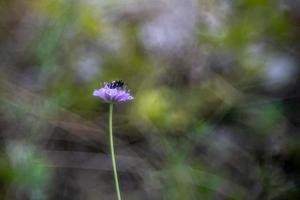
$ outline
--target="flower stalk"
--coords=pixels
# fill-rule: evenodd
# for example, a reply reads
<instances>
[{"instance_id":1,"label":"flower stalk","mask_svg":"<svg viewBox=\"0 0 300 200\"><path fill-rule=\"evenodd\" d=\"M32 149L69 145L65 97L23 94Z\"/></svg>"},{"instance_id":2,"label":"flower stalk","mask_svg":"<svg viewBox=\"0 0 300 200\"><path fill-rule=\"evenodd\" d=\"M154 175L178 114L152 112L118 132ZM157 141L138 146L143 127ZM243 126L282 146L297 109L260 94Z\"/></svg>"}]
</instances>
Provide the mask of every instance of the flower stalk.
<instances>
[{"instance_id":1,"label":"flower stalk","mask_svg":"<svg viewBox=\"0 0 300 200\"><path fill-rule=\"evenodd\" d=\"M113 171L115 184L116 194L117 192L117 199L120 200L121 200L121 195L119 185L117 170L115 158L114 146L113 135L112 123L113 107L113 103L109 103L109 135L110 147L112 162Z\"/></svg>"}]
</instances>

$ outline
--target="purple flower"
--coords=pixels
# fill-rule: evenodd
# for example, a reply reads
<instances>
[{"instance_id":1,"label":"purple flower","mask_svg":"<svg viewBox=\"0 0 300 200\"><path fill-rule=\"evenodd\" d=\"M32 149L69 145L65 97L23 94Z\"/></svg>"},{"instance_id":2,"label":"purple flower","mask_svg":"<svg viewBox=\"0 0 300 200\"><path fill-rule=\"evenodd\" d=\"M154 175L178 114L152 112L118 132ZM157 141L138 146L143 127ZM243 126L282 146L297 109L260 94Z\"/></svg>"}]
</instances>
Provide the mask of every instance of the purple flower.
<instances>
[{"instance_id":1,"label":"purple flower","mask_svg":"<svg viewBox=\"0 0 300 200\"><path fill-rule=\"evenodd\" d=\"M121 80L116 80L109 83L105 83L103 87L97 90L94 90L93 95L94 96L100 97L102 99L106 102L111 103L126 102L134 99L134 98L129 92L129 91L124 88L124 82Z\"/></svg>"}]
</instances>

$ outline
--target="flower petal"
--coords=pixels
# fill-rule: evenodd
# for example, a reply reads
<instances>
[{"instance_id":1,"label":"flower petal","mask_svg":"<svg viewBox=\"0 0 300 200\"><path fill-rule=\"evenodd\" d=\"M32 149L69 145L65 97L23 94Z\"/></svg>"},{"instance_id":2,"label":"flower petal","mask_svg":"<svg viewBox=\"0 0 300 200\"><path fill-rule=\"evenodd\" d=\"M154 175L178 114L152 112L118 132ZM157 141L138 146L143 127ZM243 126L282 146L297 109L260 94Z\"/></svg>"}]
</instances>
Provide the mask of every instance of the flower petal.
<instances>
[{"instance_id":1,"label":"flower petal","mask_svg":"<svg viewBox=\"0 0 300 200\"><path fill-rule=\"evenodd\" d=\"M126 102L134 99L129 92L129 91L121 89L111 88L104 86L104 87L97 90L94 90L93 95L98 97L102 99L106 102L111 103L122 102Z\"/></svg>"}]
</instances>

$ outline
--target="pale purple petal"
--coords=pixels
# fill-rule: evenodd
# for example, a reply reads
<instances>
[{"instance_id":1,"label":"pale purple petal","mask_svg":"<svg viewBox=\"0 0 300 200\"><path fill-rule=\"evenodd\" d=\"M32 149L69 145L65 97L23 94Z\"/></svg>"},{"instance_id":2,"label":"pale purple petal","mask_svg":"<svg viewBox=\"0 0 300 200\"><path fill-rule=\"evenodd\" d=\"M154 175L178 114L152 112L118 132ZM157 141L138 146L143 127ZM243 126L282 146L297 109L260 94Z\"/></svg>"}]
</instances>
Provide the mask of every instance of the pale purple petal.
<instances>
[{"instance_id":1,"label":"pale purple petal","mask_svg":"<svg viewBox=\"0 0 300 200\"><path fill-rule=\"evenodd\" d=\"M122 89L110 88L105 85L104 87L97 90L94 90L93 95L94 96L98 97L102 99L106 102L113 103L122 102L126 102L134 99L129 92L129 91Z\"/></svg>"}]
</instances>

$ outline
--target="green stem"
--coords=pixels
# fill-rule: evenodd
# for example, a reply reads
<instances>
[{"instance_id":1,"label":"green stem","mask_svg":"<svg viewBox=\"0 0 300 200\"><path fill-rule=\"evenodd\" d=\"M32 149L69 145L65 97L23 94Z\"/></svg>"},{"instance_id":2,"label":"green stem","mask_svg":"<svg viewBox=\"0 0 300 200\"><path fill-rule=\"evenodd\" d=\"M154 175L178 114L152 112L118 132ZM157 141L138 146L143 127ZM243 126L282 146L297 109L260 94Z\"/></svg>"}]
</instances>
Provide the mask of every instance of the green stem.
<instances>
[{"instance_id":1,"label":"green stem","mask_svg":"<svg viewBox=\"0 0 300 200\"><path fill-rule=\"evenodd\" d=\"M113 135L112 124L113 107L113 103L110 103L109 106L109 134L110 146L112 161L113 172L114 174L115 186L117 194L117 199L120 200L121 200L121 196L119 186L117 170L116 165L114 149Z\"/></svg>"}]
</instances>

